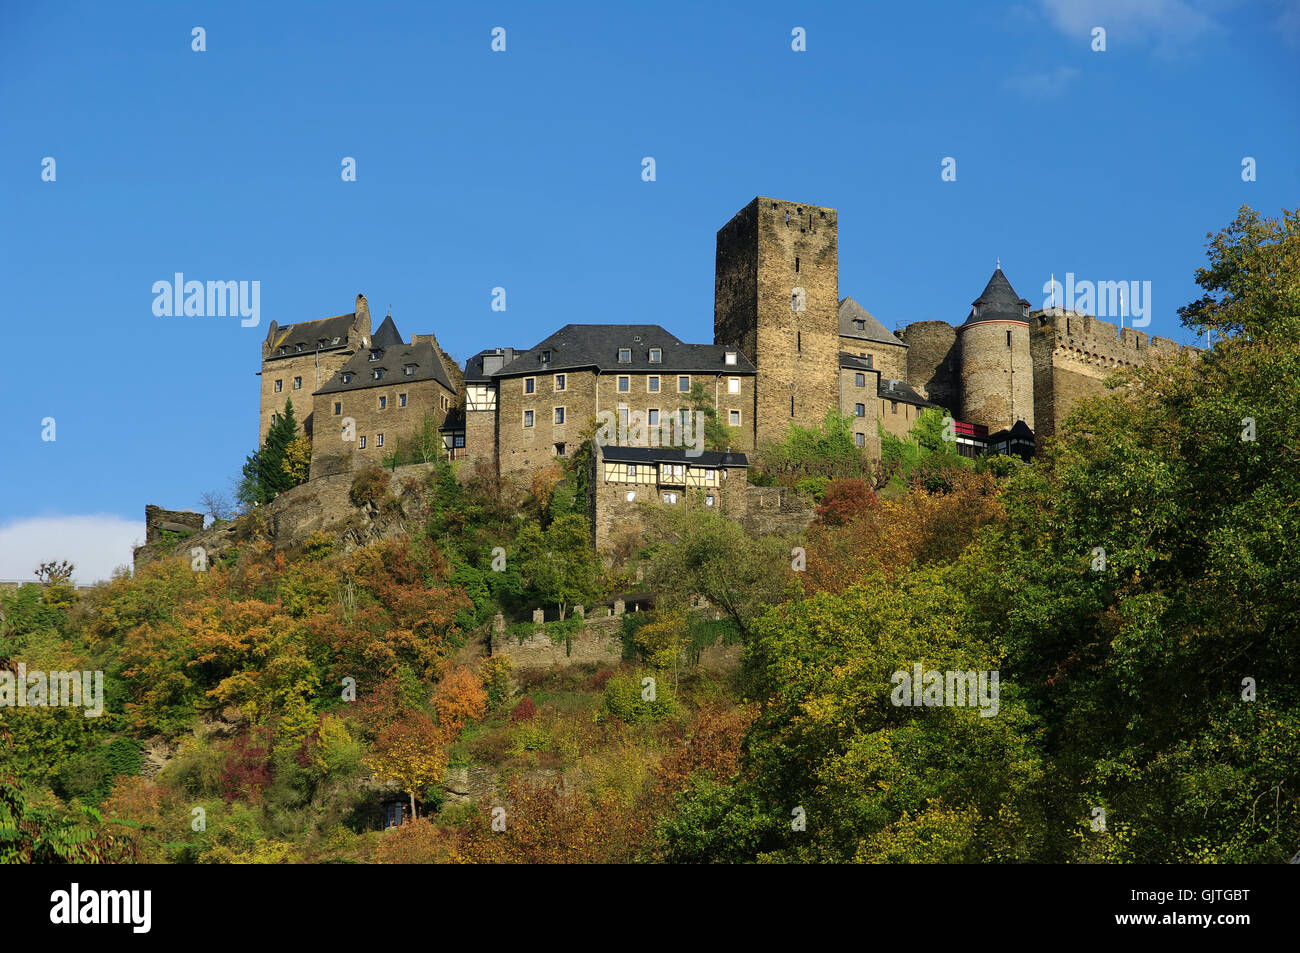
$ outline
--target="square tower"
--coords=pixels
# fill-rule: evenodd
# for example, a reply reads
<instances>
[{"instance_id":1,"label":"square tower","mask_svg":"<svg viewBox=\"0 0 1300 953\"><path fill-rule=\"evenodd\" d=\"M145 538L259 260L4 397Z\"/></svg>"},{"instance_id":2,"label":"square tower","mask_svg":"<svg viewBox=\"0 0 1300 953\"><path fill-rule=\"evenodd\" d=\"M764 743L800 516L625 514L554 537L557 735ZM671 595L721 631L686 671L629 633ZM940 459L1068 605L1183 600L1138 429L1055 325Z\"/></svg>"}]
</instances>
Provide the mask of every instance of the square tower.
<instances>
[{"instance_id":1,"label":"square tower","mask_svg":"<svg viewBox=\"0 0 1300 953\"><path fill-rule=\"evenodd\" d=\"M839 359L837 210L758 196L717 232L715 274L715 344L736 347L757 367L754 446L786 438L791 422L803 426L821 425L827 411L839 407Z\"/></svg>"}]
</instances>

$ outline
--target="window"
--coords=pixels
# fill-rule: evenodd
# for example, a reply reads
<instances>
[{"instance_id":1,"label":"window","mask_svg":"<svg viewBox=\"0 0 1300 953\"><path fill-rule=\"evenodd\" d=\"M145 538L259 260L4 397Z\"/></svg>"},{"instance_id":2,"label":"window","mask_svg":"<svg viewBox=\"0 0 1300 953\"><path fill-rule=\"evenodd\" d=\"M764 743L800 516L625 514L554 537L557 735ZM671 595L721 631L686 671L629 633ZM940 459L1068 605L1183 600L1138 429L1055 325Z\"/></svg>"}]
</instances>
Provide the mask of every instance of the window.
<instances>
[{"instance_id":1,"label":"window","mask_svg":"<svg viewBox=\"0 0 1300 953\"><path fill-rule=\"evenodd\" d=\"M660 464L660 482L684 483L684 465L680 464Z\"/></svg>"},{"instance_id":2,"label":"window","mask_svg":"<svg viewBox=\"0 0 1300 953\"><path fill-rule=\"evenodd\" d=\"M344 373L342 376L343 383L350 383L352 379L352 373Z\"/></svg>"},{"instance_id":3,"label":"window","mask_svg":"<svg viewBox=\"0 0 1300 953\"><path fill-rule=\"evenodd\" d=\"M381 448L384 444L384 436L382 432L377 434L376 446Z\"/></svg>"},{"instance_id":4,"label":"window","mask_svg":"<svg viewBox=\"0 0 1300 953\"><path fill-rule=\"evenodd\" d=\"M727 393L732 394L740 394L740 378L733 377L728 379Z\"/></svg>"},{"instance_id":5,"label":"window","mask_svg":"<svg viewBox=\"0 0 1300 953\"><path fill-rule=\"evenodd\" d=\"M738 410L729 410L729 425L735 427L740 426L741 420L741 412Z\"/></svg>"},{"instance_id":6,"label":"window","mask_svg":"<svg viewBox=\"0 0 1300 953\"><path fill-rule=\"evenodd\" d=\"M800 259L796 255L795 260L795 268L794 266L795 273L798 273L800 269Z\"/></svg>"},{"instance_id":7,"label":"window","mask_svg":"<svg viewBox=\"0 0 1300 953\"><path fill-rule=\"evenodd\" d=\"M274 392L282 392L282 380L275 380L274 385Z\"/></svg>"},{"instance_id":8,"label":"window","mask_svg":"<svg viewBox=\"0 0 1300 953\"><path fill-rule=\"evenodd\" d=\"M631 479L635 479L637 476L637 464L627 464L627 476Z\"/></svg>"},{"instance_id":9,"label":"window","mask_svg":"<svg viewBox=\"0 0 1300 953\"><path fill-rule=\"evenodd\" d=\"M359 437L359 449L366 449L367 443L367 437L363 435Z\"/></svg>"},{"instance_id":10,"label":"window","mask_svg":"<svg viewBox=\"0 0 1300 953\"><path fill-rule=\"evenodd\" d=\"M454 436L453 443L455 448L465 448L465 436L462 434L457 434Z\"/></svg>"},{"instance_id":11,"label":"window","mask_svg":"<svg viewBox=\"0 0 1300 953\"><path fill-rule=\"evenodd\" d=\"M557 391L564 391L566 388L566 375L562 374L556 374L554 380L554 389Z\"/></svg>"},{"instance_id":12,"label":"window","mask_svg":"<svg viewBox=\"0 0 1300 953\"><path fill-rule=\"evenodd\" d=\"M855 416L860 417L865 417L865 405L862 403L856 403L855 406Z\"/></svg>"},{"instance_id":13,"label":"window","mask_svg":"<svg viewBox=\"0 0 1300 953\"><path fill-rule=\"evenodd\" d=\"M549 363L551 360L551 350L545 350L542 354L542 359L543 363Z\"/></svg>"},{"instance_id":14,"label":"window","mask_svg":"<svg viewBox=\"0 0 1300 953\"><path fill-rule=\"evenodd\" d=\"M891 413L896 415L898 408L898 402L893 400L890 401L891 407Z\"/></svg>"},{"instance_id":15,"label":"window","mask_svg":"<svg viewBox=\"0 0 1300 953\"><path fill-rule=\"evenodd\" d=\"M278 350L278 355L283 355L287 353L287 347L281 346Z\"/></svg>"},{"instance_id":16,"label":"window","mask_svg":"<svg viewBox=\"0 0 1300 953\"><path fill-rule=\"evenodd\" d=\"M631 349L627 348L621 348L618 352L618 363L627 363L631 362Z\"/></svg>"},{"instance_id":17,"label":"window","mask_svg":"<svg viewBox=\"0 0 1300 953\"><path fill-rule=\"evenodd\" d=\"M676 504L678 501L678 493L674 492L665 492L663 495L663 501L667 504Z\"/></svg>"},{"instance_id":18,"label":"window","mask_svg":"<svg viewBox=\"0 0 1300 953\"><path fill-rule=\"evenodd\" d=\"M865 321L860 319L855 319L854 324L855 328L860 331L865 330Z\"/></svg>"},{"instance_id":19,"label":"window","mask_svg":"<svg viewBox=\"0 0 1300 953\"><path fill-rule=\"evenodd\" d=\"M340 341L340 337L337 336L332 339L332 343L333 345L337 345Z\"/></svg>"},{"instance_id":20,"label":"window","mask_svg":"<svg viewBox=\"0 0 1300 953\"><path fill-rule=\"evenodd\" d=\"M303 349L304 345L300 343L296 345L296 351L301 352Z\"/></svg>"},{"instance_id":21,"label":"window","mask_svg":"<svg viewBox=\"0 0 1300 953\"><path fill-rule=\"evenodd\" d=\"M705 499L705 504L710 507L714 506L715 502L715 497L711 494L706 494Z\"/></svg>"},{"instance_id":22,"label":"window","mask_svg":"<svg viewBox=\"0 0 1300 953\"><path fill-rule=\"evenodd\" d=\"M413 364L405 364L404 367L404 376L413 376L415 372L417 365Z\"/></svg>"},{"instance_id":23,"label":"window","mask_svg":"<svg viewBox=\"0 0 1300 953\"><path fill-rule=\"evenodd\" d=\"M318 348L323 348L327 345L327 340L322 338L318 340Z\"/></svg>"},{"instance_id":24,"label":"window","mask_svg":"<svg viewBox=\"0 0 1300 953\"><path fill-rule=\"evenodd\" d=\"M333 415L341 415L341 402L336 401L333 405Z\"/></svg>"},{"instance_id":25,"label":"window","mask_svg":"<svg viewBox=\"0 0 1300 953\"><path fill-rule=\"evenodd\" d=\"M373 379L378 380L382 379L384 371L384 368L375 368L372 373Z\"/></svg>"},{"instance_id":26,"label":"window","mask_svg":"<svg viewBox=\"0 0 1300 953\"><path fill-rule=\"evenodd\" d=\"M801 332L797 332L797 351L801 351Z\"/></svg>"},{"instance_id":27,"label":"window","mask_svg":"<svg viewBox=\"0 0 1300 953\"><path fill-rule=\"evenodd\" d=\"M678 376L678 393L687 393L691 390L690 377L688 376Z\"/></svg>"},{"instance_id":28,"label":"window","mask_svg":"<svg viewBox=\"0 0 1300 953\"><path fill-rule=\"evenodd\" d=\"M1007 347L1012 347L1012 332L1008 329L1006 332L1006 343Z\"/></svg>"},{"instance_id":29,"label":"window","mask_svg":"<svg viewBox=\"0 0 1300 953\"><path fill-rule=\"evenodd\" d=\"M565 455L565 443L561 442L554 445L555 455L562 457Z\"/></svg>"},{"instance_id":30,"label":"window","mask_svg":"<svg viewBox=\"0 0 1300 953\"><path fill-rule=\"evenodd\" d=\"M629 424L629 410L626 404L621 404L618 408L618 415L620 424L625 428L627 428Z\"/></svg>"},{"instance_id":31,"label":"window","mask_svg":"<svg viewBox=\"0 0 1300 953\"><path fill-rule=\"evenodd\" d=\"M556 407L554 410L554 425L563 425L565 422L565 407Z\"/></svg>"},{"instance_id":32,"label":"window","mask_svg":"<svg viewBox=\"0 0 1300 953\"><path fill-rule=\"evenodd\" d=\"M734 366L737 364L737 352L733 351L727 351L725 354L724 361L725 365Z\"/></svg>"},{"instance_id":33,"label":"window","mask_svg":"<svg viewBox=\"0 0 1300 953\"><path fill-rule=\"evenodd\" d=\"M636 491L628 491L625 496L626 501L630 503L636 500Z\"/></svg>"},{"instance_id":34,"label":"window","mask_svg":"<svg viewBox=\"0 0 1300 953\"><path fill-rule=\"evenodd\" d=\"M407 394L402 393L398 395L398 406L403 407L407 406Z\"/></svg>"},{"instance_id":35,"label":"window","mask_svg":"<svg viewBox=\"0 0 1300 953\"><path fill-rule=\"evenodd\" d=\"M855 442L856 446L860 447L864 447L865 443L865 436L860 433L855 433Z\"/></svg>"},{"instance_id":36,"label":"window","mask_svg":"<svg viewBox=\"0 0 1300 953\"><path fill-rule=\"evenodd\" d=\"M526 428L531 428L534 424L534 410L525 410L523 417L523 426Z\"/></svg>"},{"instance_id":37,"label":"window","mask_svg":"<svg viewBox=\"0 0 1300 953\"><path fill-rule=\"evenodd\" d=\"M659 409L648 409L647 422L650 427L658 427L660 420L660 413Z\"/></svg>"},{"instance_id":38,"label":"window","mask_svg":"<svg viewBox=\"0 0 1300 953\"><path fill-rule=\"evenodd\" d=\"M679 417L679 421L683 431L685 431L690 427L691 421L691 411L687 409L681 409L678 411Z\"/></svg>"},{"instance_id":39,"label":"window","mask_svg":"<svg viewBox=\"0 0 1300 953\"><path fill-rule=\"evenodd\" d=\"M617 377L617 388L620 393L625 393L630 391L630 377L625 375Z\"/></svg>"},{"instance_id":40,"label":"window","mask_svg":"<svg viewBox=\"0 0 1300 953\"><path fill-rule=\"evenodd\" d=\"M795 399L792 394L790 404L790 416L793 418L795 415Z\"/></svg>"},{"instance_id":41,"label":"window","mask_svg":"<svg viewBox=\"0 0 1300 953\"><path fill-rule=\"evenodd\" d=\"M302 383L302 379L300 376L294 378L293 385L294 390L301 389Z\"/></svg>"},{"instance_id":42,"label":"window","mask_svg":"<svg viewBox=\"0 0 1300 953\"><path fill-rule=\"evenodd\" d=\"M874 369L874 355L868 354L864 355L867 363L868 368Z\"/></svg>"},{"instance_id":43,"label":"window","mask_svg":"<svg viewBox=\"0 0 1300 953\"><path fill-rule=\"evenodd\" d=\"M661 363L662 359L662 352L660 348L651 348L649 351L649 363Z\"/></svg>"},{"instance_id":44,"label":"window","mask_svg":"<svg viewBox=\"0 0 1300 953\"><path fill-rule=\"evenodd\" d=\"M278 423L280 419L280 415L277 413L273 413L271 416L271 421L272 425Z\"/></svg>"},{"instance_id":45,"label":"window","mask_svg":"<svg viewBox=\"0 0 1300 953\"><path fill-rule=\"evenodd\" d=\"M524 394L531 394L535 393L535 378L524 378Z\"/></svg>"},{"instance_id":46,"label":"window","mask_svg":"<svg viewBox=\"0 0 1300 953\"><path fill-rule=\"evenodd\" d=\"M378 361L382 355L382 351L377 349L369 351L369 361Z\"/></svg>"},{"instance_id":47,"label":"window","mask_svg":"<svg viewBox=\"0 0 1300 953\"><path fill-rule=\"evenodd\" d=\"M660 380L659 376L655 375L647 377L647 390L651 393L658 393L660 390Z\"/></svg>"}]
</instances>

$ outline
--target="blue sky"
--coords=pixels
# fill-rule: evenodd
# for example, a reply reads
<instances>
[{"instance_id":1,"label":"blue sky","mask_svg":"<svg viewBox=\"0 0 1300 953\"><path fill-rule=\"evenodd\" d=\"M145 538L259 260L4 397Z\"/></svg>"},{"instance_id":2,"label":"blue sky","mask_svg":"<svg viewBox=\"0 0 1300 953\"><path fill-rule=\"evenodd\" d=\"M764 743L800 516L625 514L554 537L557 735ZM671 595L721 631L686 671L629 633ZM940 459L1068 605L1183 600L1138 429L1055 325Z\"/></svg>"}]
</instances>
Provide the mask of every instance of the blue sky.
<instances>
[{"instance_id":1,"label":"blue sky","mask_svg":"<svg viewBox=\"0 0 1300 953\"><path fill-rule=\"evenodd\" d=\"M25 578L43 557L73 557L86 581L129 559L146 503L190 509L204 489L226 490L256 440L259 346L271 319L283 324L348 312L363 291L378 321L390 305L402 334L432 331L459 360L486 346L529 346L566 322L659 323L688 341L711 341L715 230L758 193L839 209L840 286L890 327L921 319L961 320L998 259L1017 290L1038 305L1048 275L1152 282L1152 333L1188 341L1174 310L1194 296L1206 233L1224 226L1243 202L1271 215L1300 197L1300 1L1028 0L1022 3L537 3L63 3L1 6L0 259L10 335L0 393L11 430L0 472L0 578ZM155 317L151 285L179 271L189 279L261 281L260 326L245 329L237 318ZM490 310L493 287L507 288L507 312ZM342 157L356 158L357 182L341 181ZM957 181L940 181L943 157L956 159ZM492 28L506 28L506 52L491 51ZM642 181L642 157L655 157L657 181ZM1256 159L1257 181L1241 181L1244 156ZM1106 29L1106 51L1092 51L1092 27ZM193 27L206 30L206 52L191 50ZM791 50L793 28L806 30L806 52ZM56 440L41 440L45 417L56 418ZM55 182L42 181L43 158L55 159Z\"/></svg>"}]
</instances>

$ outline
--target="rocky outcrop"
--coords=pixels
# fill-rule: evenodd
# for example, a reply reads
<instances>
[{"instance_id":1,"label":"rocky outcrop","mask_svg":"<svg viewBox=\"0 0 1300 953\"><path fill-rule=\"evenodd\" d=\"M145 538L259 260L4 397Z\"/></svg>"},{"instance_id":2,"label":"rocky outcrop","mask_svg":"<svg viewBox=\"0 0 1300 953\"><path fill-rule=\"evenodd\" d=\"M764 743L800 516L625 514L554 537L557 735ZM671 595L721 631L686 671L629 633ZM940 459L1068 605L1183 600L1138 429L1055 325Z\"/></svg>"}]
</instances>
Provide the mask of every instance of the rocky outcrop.
<instances>
[{"instance_id":1,"label":"rocky outcrop","mask_svg":"<svg viewBox=\"0 0 1300 953\"><path fill-rule=\"evenodd\" d=\"M191 562L200 556L193 551L199 550L209 566L249 539L265 539L275 551L287 551L299 547L316 534L326 534L340 551L347 552L385 538L406 534L409 521L423 503L427 493L425 477L435 468L435 463L403 466L383 472L389 477L390 500L384 504L354 504L349 496L356 473L349 473L315 479L278 495L274 500L237 519L216 524L180 539L158 539L134 550L134 563L136 570L156 560L176 556Z\"/></svg>"}]
</instances>

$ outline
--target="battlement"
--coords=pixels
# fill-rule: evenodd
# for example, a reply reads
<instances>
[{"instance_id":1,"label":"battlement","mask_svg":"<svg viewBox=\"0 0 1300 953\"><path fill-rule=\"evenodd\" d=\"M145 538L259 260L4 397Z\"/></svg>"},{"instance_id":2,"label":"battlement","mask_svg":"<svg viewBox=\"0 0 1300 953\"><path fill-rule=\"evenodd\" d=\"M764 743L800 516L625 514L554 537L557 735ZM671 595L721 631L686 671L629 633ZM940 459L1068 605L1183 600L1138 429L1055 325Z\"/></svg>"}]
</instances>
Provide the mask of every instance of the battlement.
<instances>
[{"instance_id":1,"label":"battlement","mask_svg":"<svg viewBox=\"0 0 1300 953\"><path fill-rule=\"evenodd\" d=\"M1126 327L1121 329L1113 322L1102 320L1090 315L1058 308L1052 308L1031 312L1031 333L1035 336L1053 336L1057 347L1091 359L1106 361L1116 365L1142 365L1156 358L1168 358L1178 355L1185 347L1193 351L1200 350L1191 346L1183 346L1170 339L1158 336L1150 337L1143 331Z\"/></svg>"}]
</instances>

